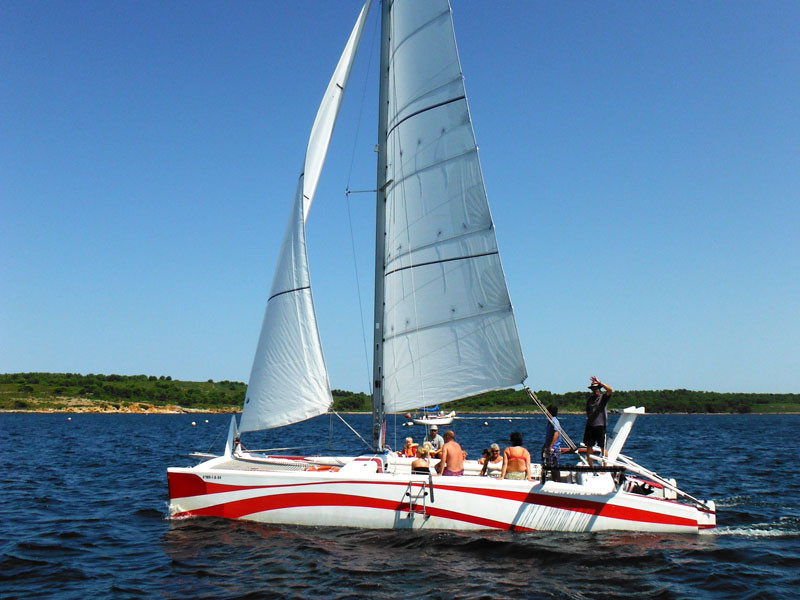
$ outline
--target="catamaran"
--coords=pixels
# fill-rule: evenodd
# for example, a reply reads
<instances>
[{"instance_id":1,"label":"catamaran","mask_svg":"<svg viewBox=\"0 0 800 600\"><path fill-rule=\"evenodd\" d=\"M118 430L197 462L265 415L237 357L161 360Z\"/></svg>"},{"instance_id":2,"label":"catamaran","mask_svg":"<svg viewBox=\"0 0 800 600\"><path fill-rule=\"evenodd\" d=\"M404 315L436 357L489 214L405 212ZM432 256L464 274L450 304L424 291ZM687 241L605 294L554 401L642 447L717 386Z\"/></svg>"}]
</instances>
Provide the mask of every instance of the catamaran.
<instances>
[{"instance_id":1,"label":"catamaran","mask_svg":"<svg viewBox=\"0 0 800 600\"><path fill-rule=\"evenodd\" d=\"M466 460L464 477L412 474L410 458L401 457L385 445L385 415L461 399L486 391L523 385L527 374L486 195L456 43L448 0L385 0L381 5L380 77L376 201L376 230L371 452L358 456L289 456L245 451L240 435L296 423L328 412L333 402L312 300L305 235L305 225L370 5L368 0L360 13L326 91L312 128L267 305L240 421L232 417L224 452L191 467L168 469L171 518L211 516L278 524L407 529L598 531L696 532L716 526L715 504L682 492L674 482L638 465L621 451L641 407L622 410L605 451L592 449L594 467L565 434L576 463L554 472L534 464L530 481L481 477L478 461ZM533 392L525 388L532 400L550 417Z\"/></svg>"}]
</instances>

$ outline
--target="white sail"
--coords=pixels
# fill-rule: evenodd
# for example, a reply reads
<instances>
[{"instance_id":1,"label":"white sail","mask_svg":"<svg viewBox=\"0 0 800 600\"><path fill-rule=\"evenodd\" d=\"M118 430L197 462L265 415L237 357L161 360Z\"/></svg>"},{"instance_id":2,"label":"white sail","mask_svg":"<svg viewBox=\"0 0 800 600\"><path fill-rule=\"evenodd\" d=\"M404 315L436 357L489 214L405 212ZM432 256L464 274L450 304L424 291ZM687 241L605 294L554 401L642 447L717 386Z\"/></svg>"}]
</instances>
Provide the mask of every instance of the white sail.
<instances>
[{"instance_id":1,"label":"white sail","mask_svg":"<svg viewBox=\"0 0 800 600\"><path fill-rule=\"evenodd\" d=\"M284 237L269 297L247 390L240 426L241 431L256 431L294 423L325 413L332 404L332 397L317 326L311 291L305 240L305 223L314 195L371 1L368 0L362 9L323 98L313 126L289 221Z\"/></svg>"},{"instance_id":2,"label":"white sail","mask_svg":"<svg viewBox=\"0 0 800 600\"><path fill-rule=\"evenodd\" d=\"M493 224L488 205L454 35L448 0L409 1L397 0L392 4L387 152L384 293L384 405L387 412L397 412L424 405L431 405L521 383L527 376L511 304L497 248Z\"/></svg>"}]
</instances>

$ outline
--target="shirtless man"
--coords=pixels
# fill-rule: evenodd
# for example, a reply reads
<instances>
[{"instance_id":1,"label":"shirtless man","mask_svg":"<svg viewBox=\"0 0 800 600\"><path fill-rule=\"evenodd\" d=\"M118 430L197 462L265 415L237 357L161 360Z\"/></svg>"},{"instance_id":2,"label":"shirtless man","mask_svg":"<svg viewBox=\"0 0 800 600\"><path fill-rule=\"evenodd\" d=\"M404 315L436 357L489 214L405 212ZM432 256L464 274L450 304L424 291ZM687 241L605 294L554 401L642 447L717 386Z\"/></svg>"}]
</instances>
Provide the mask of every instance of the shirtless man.
<instances>
[{"instance_id":1,"label":"shirtless man","mask_svg":"<svg viewBox=\"0 0 800 600\"><path fill-rule=\"evenodd\" d=\"M447 430L444 435L444 445L442 448L441 458L437 468L439 474L447 476L462 476L464 472L464 460L465 454L460 446L455 440L455 433L451 430Z\"/></svg>"}]
</instances>

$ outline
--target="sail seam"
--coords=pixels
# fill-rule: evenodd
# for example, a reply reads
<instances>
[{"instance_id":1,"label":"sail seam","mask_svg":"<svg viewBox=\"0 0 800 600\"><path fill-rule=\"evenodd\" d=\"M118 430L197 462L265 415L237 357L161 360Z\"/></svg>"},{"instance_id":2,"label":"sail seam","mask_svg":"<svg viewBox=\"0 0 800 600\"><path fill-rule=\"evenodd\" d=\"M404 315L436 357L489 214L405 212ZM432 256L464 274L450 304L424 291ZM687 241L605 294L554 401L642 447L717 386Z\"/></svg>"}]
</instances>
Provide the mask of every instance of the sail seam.
<instances>
[{"instance_id":1,"label":"sail seam","mask_svg":"<svg viewBox=\"0 0 800 600\"><path fill-rule=\"evenodd\" d=\"M415 170L391 182L391 184L387 190L387 195L393 193L395 189L408 179L439 166L456 160L477 152L477 146L473 146L459 154L451 156L429 164L418 168ZM403 165L400 165L400 170L402 170Z\"/></svg>"},{"instance_id":2,"label":"sail seam","mask_svg":"<svg viewBox=\"0 0 800 600\"><path fill-rule=\"evenodd\" d=\"M280 292L273 295L268 298L267 302L269 302L276 297L286 294L304 290L306 289L310 289L310 286L302 286L304 287L300 287Z\"/></svg>"},{"instance_id":3,"label":"sail seam","mask_svg":"<svg viewBox=\"0 0 800 600\"><path fill-rule=\"evenodd\" d=\"M461 260L466 260L488 256L494 255L498 255L498 251L495 251L472 255L449 258L409 265L397 268L385 273L383 277L387 277L392 274L405 270L421 267L444 263Z\"/></svg>"},{"instance_id":4,"label":"sail seam","mask_svg":"<svg viewBox=\"0 0 800 600\"><path fill-rule=\"evenodd\" d=\"M461 96L446 100L436 104L416 111L408 115L391 127L387 132L387 139L397 127L406 121L422 113L462 100L466 100L466 95L461 95Z\"/></svg>"},{"instance_id":5,"label":"sail seam","mask_svg":"<svg viewBox=\"0 0 800 600\"><path fill-rule=\"evenodd\" d=\"M430 97L435 97L443 90L451 89L453 83L459 83L459 88L464 95L463 76L460 70L456 75L434 87L429 89L424 89L423 92L408 98L402 106L395 104L392 109L393 120L387 124L387 128L392 128L395 121L408 111L410 106L422 104ZM398 98L394 97L395 103L399 102ZM442 72L446 70L445 67Z\"/></svg>"},{"instance_id":6,"label":"sail seam","mask_svg":"<svg viewBox=\"0 0 800 600\"><path fill-rule=\"evenodd\" d=\"M429 27L435 22L445 16L450 14L450 9L448 5L448 8L440 12L418 26L415 30L408 32L404 38L397 41L392 50L389 57L389 62L393 63L397 50L422 31ZM394 2L392 2L389 8L390 12L394 7Z\"/></svg>"},{"instance_id":7,"label":"sail seam","mask_svg":"<svg viewBox=\"0 0 800 600\"><path fill-rule=\"evenodd\" d=\"M489 311L471 314L451 319L440 321L422 326L417 326L413 329L409 329L384 336L385 341L391 340L421 331L427 330L461 321L466 321L470 319L482 318L493 314L509 312L513 310L510 303L506 306ZM466 335L475 335L485 327L479 327ZM405 368L413 363L408 363L407 365L401 366L398 368ZM453 342L448 342L448 346Z\"/></svg>"},{"instance_id":8,"label":"sail seam","mask_svg":"<svg viewBox=\"0 0 800 600\"><path fill-rule=\"evenodd\" d=\"M454 235L437 239L429 243L413 247L401 253L393 254L388 255L386 259L386 267L414 253L444 245L456 241L461 241L481 235L492 231L494 226L491 222L488 227L484 227L463 232L459 232Z\"/></svg>"}]
</instances>

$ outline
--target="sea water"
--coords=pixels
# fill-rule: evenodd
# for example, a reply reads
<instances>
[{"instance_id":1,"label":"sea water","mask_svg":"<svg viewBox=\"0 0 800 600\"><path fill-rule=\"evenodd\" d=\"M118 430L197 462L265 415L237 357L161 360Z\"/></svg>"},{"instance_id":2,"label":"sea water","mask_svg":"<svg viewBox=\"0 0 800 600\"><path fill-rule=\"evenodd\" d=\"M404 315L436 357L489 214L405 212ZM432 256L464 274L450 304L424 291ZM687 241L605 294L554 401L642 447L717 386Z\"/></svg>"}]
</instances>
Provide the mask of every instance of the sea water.
<instances>
[{"instance_id":1,"label":"sea water","mask_svg":"<svg viewBox=\"0 0 800 600\"><path fill-rule=\"evenodd\" d=\"M230 415L0 414L0 549L0 598L56 597L61 598L364 598L430 597L435 598L631 598L797 598L800 587L800 415L646 415L638 419L624 452L664 477L675 477L684 491L717 502L717 529L698 535L607 533L583 534L491 532L384 531L274 526L214 519L168 520L166 467L193 465L189 451L222 451ZM327 416L275 431L244 435L248 448L313 447L320 453L360 453L365 446L336 419ZM519 431L536 457L545 432L545 418L469 415L451 425L472 459L494 441L504 446L510 432ZM422 427L402 427L403 419L389 418L389 444L400 448L406 436L422 441ZM584 417L566 414L560 419L573 440L581 439ZM369 415L346 416L358 432L369 432Z\"/></svg>"}]
</instances>

